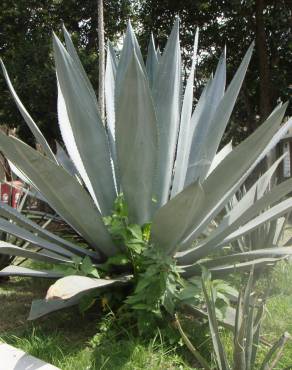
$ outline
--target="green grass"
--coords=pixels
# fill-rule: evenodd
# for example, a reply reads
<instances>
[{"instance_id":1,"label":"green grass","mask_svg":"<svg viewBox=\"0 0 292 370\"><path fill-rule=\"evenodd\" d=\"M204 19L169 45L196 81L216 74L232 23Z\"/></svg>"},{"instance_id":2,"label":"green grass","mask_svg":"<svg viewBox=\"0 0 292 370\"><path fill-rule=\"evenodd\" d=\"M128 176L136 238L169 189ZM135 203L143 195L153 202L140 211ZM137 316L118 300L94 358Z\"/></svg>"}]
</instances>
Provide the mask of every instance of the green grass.
<instances>
[{"instance_id":1,"label":"green grass","mask_svg":"<svg viewBox=\"0 0 292 370\"><path fill-rule=\"evenodd\" d=\"M120 326L111 314L106 315L95 308L84 316L80 314L77 308L59 312L33 322L26 321L32 299L43 297L50 281L13 278L8 282L0 284L0 339L33 355L55 365L63 370L93 370L97 369L114 370L173 370L178 369L187 370L195 368L196 363L186 349L178 344L171 346L157 330L153 338L144 339L137 335L137 329L126 326ZM268 301L262 333L265 340L272 343L285 331L292 333L292 264L280 263L273 273L263 282L263 288L268 285L272 296ZM184 326L189 333L192 326L191 339L195 346L206 355L210 348L210 339L207 334L207 326L199 326L191 321L183 320ZM286 347L283 355L276 369L279 370L292 365L292 340ZM232 357L232 346L230 334L223 332L223 338L228 354ZM259 350L259 357L262 359L268 348L263 346Z\"/></svg>"},{"instance_id":2,"label":"green grass","mask_svg":"<svg viewBox=\"0 0 292 370\"><path fill-rule=\"evenodd\" d=\"M151 370L178 369L186 370L191 369L177 352L174 346L167 345L157 331L156 336L150 340L143 340L136 335L134 330L127 330L123 327L119 327L111 316L106 316L92 310L83 317L77 307L59 312L33 322L26 321L32 299L43 297L50 282L15 278L0 285L0 340L23 350L64 370L102 369L107 370L117 369L130 370L147 369Z\"/></svg>"}]
</instances>

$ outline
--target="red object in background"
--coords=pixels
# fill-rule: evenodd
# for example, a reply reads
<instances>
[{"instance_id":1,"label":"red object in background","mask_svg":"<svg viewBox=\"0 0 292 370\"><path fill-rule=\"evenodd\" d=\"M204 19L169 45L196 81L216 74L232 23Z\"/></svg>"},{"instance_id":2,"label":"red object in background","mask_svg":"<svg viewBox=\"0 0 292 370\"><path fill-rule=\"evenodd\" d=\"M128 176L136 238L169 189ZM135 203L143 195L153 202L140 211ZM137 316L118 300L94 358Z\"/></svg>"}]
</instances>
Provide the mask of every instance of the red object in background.
<instances>
[{"instance_id":1,"label":"red object in background","mask_svg":"<svg viewBox=\"0 0 292 370\"><path fill-rule=\"evenodd\" d=\"M22 194L22 187L23 185L21 181L14 181L11 183L15 186L12 187L12 195L11 204L13 208L17 208L18 204L19 204L19 200Z\"/></svg>"},{"instance_id":2,"label":"red object in background","mask_svg":"<svg viewBox=\"0 0 292 370\"><path fill-rule=\"evenodd\" d=\"M10 185L6 183L2 184L1 185L1 200L2 202L7 204L11 204L11 201L12 189Z\"/></svg>"},{"instance_id":3,"label":"red object in background","mask_svg":"<svg viewBox=\"0 0 292 370\"><path fill-rule=\"evenodd\" d=\"M22 193L22 187L23 185L21 181L12 181L12 182L1 184L1 201L12 206L14 208L16 208L18 204L19 199Z\"/></svg>"}]
</instances>

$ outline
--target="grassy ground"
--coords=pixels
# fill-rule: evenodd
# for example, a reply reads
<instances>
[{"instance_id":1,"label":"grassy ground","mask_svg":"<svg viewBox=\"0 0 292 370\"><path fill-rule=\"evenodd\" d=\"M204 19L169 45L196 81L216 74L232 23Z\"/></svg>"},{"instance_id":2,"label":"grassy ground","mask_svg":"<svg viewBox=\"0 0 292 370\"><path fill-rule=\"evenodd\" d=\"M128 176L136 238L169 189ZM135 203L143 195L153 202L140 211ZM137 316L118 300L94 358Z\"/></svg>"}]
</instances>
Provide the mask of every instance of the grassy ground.
<instances>
[{"instance_id":1,"label":"grassy ground","mask_svg":"<svg viewBox=\"0 0 292 370\"><path fill-rule=\"evenodd\" d=\"M59 367L64 370L92 370L97 369L120 370L148 370L194 369L194 363L184 348L179 346L174 347L166 343L158 331L153 339L143 340L135 334L135 329L120 327L110 314L102 317L93 310L83 317L76 308L50 315L35 322L26 321L31 299L43 297L49 282L15 278L7 282L0 284L0 340L7 342ZM278 265L273 275L262 285L269 285L272 295L268 303L263 329L263 335L266 340L273 342L286 330L292 333L292 265L284 264ZM287 346L283 356L276 369L280 370L292 365L292 340ZM200 349L208 347L209 339L200 332L196 333L195 328L193 340ZM224 340L230 354L231 352L231 340L229 335L225 333ZM260 351L261 358L267 350L264 346Z\"/></svg>"},{"instance_id":2,"label":"grassy ground","mask_svg":"<svg viewBox=\"0 0 292 370\"><path fill-rule=\"evenodd\" d=\"M0 285L0 340L15 346L64 370L119 369L127 370L152 369L191 369L177 353L175 349L165 344L159 333L151 340L145 341L134 335L133 331L116 325L110 314L101 321L101 316L94 311L87 314L83 317L75 307L64 312L55 313L47 317L34 322L25 321L28 315L31 299L43 297L49 283L16 278Z\"/></svg>"}]
</instances>

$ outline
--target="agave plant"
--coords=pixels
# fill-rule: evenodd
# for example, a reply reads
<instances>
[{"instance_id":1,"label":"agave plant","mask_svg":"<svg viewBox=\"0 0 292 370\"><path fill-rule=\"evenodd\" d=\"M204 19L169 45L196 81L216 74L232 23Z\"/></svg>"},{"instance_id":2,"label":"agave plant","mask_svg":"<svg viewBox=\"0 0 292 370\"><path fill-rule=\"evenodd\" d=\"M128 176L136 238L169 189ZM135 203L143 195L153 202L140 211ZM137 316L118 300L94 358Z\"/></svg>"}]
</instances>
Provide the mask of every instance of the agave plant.
<instances>
[{"instance_id":1,"label":"agave plant","mask_svg":"<svg viewBox=\"0 0 292 370\"><path fill-rule=\"evenodd\" d=\"M292 199L283 199L291 191L292 179L278 185L252 203L247 202L249 192L226 214L214 230L206 234L209 226L229 203L255 167L277 143L292 125L292 119L282 124L287 104L277 106L265 122L248 138L232 150L229 145L218 152L219 145L240 90L253 50L252 44L226 90L226 53L224 49L215 73L208 81L194 110L193 83L197 58L198 30L195 36L192 64L182 97L181 53L179 43L179 21L176 20L162 55L156 50L152 36L145 66L136 37L129 22L119 59L109 43L108 47L105 90L107 121L102 123L94 90L82 66L67 30L64 27L65 47L55 34L53 39L58 91L58 116L61 133L66 149L55 155L35 123L19 99L11 83L3 63L2 69L11 93L23 117L43 150L44 155L17 139L0 133L0 148L27 183L31 185L84 241L78 244L46 230L3 203L0 208L0 229L29 242L31 247L25 248L1 242L0 253L21 256L44 263L61 265L68 271L83 269L88 276L67 276L61 271L10 266L1 271L0 275L60 278L49 291L46 299L33 302L30 318L36 318L49 312L75 304L86 294L110 286L127 284L133 288L128 302L141 308L141 295L146 299L160 286L159 296L169 303L176 294L171 295L173 284L178 291L184 285L182 280L200 273L200 264L206 264L214 274L224 274L247 269L252 264L255 268L272 263L292 253L290 248L267 244L255 251L224 252L224 257L213 257L225 246L271 221L280 218L292 208ZM254 186L259 189L262 179Z\"/></svg>"},{"instance_id":2,"label":"agave plant","mask_svg":"<svg viewBox=\"0 0 292 370\"><path fill-rule=\"evenodd\" d=\"M284 238L285 225L286 225L289 214L284 215L284 216L268 221L248 234L243 234L243 236L231 243L234 250L243 251L249 251L263 248L267 245L276 247ZM247 192L245 187L235 195L229 204L230 210L234 208L243 197L247 203L247 207L249 207L262 197L268 191L272 185L273 176L279 165L286 155L286 153L277 160L274 163Z\"/></svg>"},{"instance_id":3,"label":"agave plant","mask_svg":"<svg viewBox=\"0 0 292 370\"><path fill-rule=\"evenodd\" d=\"M215 302L216 298L216 290L213 285L210 274L206 269L203 273L202 278L202 286L207 307L209 324L216 364L216 368L222 370L251 370L255 369L266 370L271 370L277 367L282 351L287 341L292 338L287 331L273 344L260 363L257 354L260 342L260 338L261 326L265 309L265 300L258 296L255 292L255 283L253 267L250 272L248 281L241 290L236 307L235 326L233 334L233 354L232 365L228 362L228 357L220 336L218 319L217 319ZM191 343L184 332L180 324L178 317L176 317L176 323L184 341L204 370L210 370L213 368L195 347Z\"/></svg>"}]
</instances>

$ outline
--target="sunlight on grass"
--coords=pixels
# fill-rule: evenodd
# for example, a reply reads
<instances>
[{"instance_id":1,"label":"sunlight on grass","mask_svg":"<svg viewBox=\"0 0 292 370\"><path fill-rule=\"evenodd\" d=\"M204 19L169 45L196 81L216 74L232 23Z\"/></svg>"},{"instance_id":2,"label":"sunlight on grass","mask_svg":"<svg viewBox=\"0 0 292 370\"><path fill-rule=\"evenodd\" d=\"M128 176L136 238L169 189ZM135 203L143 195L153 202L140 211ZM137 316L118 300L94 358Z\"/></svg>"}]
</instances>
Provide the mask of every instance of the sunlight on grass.
<instances>
[{"instance_id":1,"label":"sunlight on grass","mask_svg":"<svg viewBox=\"0 0 292 370\"><path fill-rule=\"evenodd\" d=\"M141 339L133 329L121 327L110 317L98 313L95 308L83 317L76 307L41 319L33 323L26 321L32 299L42 297L50 282L45 281L15 278L0 285L0 296L1 300L0 311L0 340L19 348L64 370L93 370L98 369L113 370L185 370L196 369L196 363L184 347L177 344L171 345L165 342L162 335L158 332L154 339ZM272 343L285 331L292 333L292 264L280 263L263 285L263 289L268 283L271 296L268 300L262 333L265 340ZM193 343L207 358L210 348L210 339L208 335L208 326L194 322L190 324L189 318L184 324ZM292 365L292 341L285 346L284 354L275 370L280 370ZM226 331L222 331L222 337L229 358L232 359L232 336ZM268 348L262 344L259 349L259 360L263 358Z\"/></svg>"}]
</instances>

